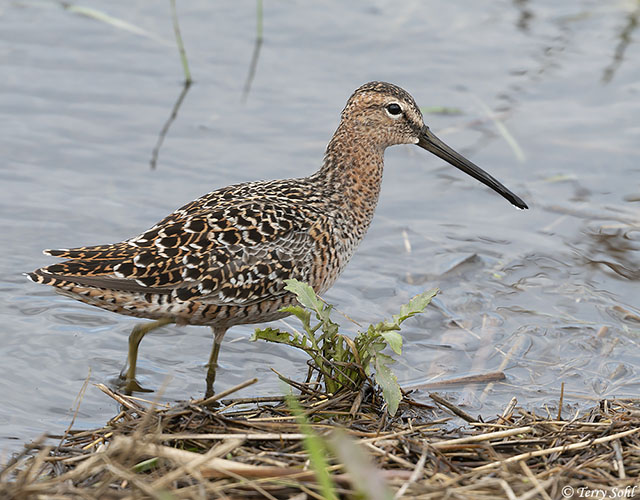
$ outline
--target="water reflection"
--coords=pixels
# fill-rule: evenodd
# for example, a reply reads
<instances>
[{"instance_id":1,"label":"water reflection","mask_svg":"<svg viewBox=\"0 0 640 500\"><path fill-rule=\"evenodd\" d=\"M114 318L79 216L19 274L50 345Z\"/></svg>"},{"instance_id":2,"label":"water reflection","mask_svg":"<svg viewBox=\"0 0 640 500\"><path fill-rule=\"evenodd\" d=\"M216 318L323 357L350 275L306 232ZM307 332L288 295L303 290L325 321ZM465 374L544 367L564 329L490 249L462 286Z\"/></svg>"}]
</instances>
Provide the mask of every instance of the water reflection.
<instances>
[{"instance_id":1,"label":"water reflection","mask_svg":"<svg viewBox=\"0 0 640 500\"><path fill-rule=\"evenodd\" d=\"M518 10L519 14L518 18L516 22L516 26L525 33L529 32L530 28L529 23L534 17L533 11L529 8L530 0L513 0L514 7Z\"/></svg>"},{"instance_id":2,"label":"water reflection","mask_svg":"<svg viewBox=\"0 0 640 500\"><path fill-rule=\"evenodd\" d=\"M610 65L606 67L603 73L602 80L605 84L610 82L621 65L625 58L625 53L629 45L633 40L632 35L638 26L638 22L640 18L640 3L636 2L636 8L632 11L626 14L627 21L618 36L619 40L614 52L613 59Z\"/></svg>"},{"instance_id":3,"label":"water reflection","mask_svg":"<svg viewBox=\"0 0 640 500\"><path fill-rule=\"evenodd\" d=\"M263 42L263 4L262 0L257 0L256 13L256 34L253 52L247 76L243 87L242 102L246 102L247 101L254 78L259 58L260 52Z\"/></svg>"},{"instance_id":4,"label":"water reflection","mask_svg":"<svg viewBox=\"0 0 640 500\"><path fill-rule=\"evenodd\" d=\"M631 280L640 280L640 225L601 224L591 223L583 231L584 238L573 247L586 264L592 266L604 266L621 277Z\"/></svg>"},{"instance_id":5,"label":"water reflection","mask_svg":"<svg viewBox=\"0 0 640 500\"><path fill-rule=\"evenodd\" d=\"M171 125L177 117L180 108L192 83L191 81L185 81L182 89L172 109L169 117L163 126L159 134L155 145L153 149L150 164L152 170L156 168L157 163L160 150Z\"/></svg>"}]
</instances>

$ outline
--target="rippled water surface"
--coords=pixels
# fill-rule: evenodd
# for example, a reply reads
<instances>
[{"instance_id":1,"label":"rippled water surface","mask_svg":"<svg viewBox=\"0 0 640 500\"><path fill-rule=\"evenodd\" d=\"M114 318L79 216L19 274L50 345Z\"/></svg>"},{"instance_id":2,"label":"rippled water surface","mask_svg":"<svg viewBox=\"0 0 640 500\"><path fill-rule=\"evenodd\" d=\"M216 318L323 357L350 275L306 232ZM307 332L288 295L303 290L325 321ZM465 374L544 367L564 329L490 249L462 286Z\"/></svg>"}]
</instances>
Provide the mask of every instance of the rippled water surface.
<instances>
[{"instance_id":1,"label":"rippled water surface","mask_svg":"<svg viewBox=\"0 0 640 500\"><path fill-rule=\"evenodd\" d=\"M93 383L110 383L126 358L127 337L136 320L85 306L26 280L21 273L52 262L41 249L115 242L139 233L185 202L217 187L253 179L304 176L316 170L348 96L360 84L375 79L395 82L410 91L426 111L443 106L458 113L425 113L426 121L442 139L493 174L529 202L530 211L518 211L488 189L420 149L405 145L387 150L385 178L377 213L370 231L341 278L324 297L359 322L380 321L421 290L438 286L442 291L429 313L406 324L404 354L396 370L404 386L503 369L507 381L494 385L446 388L449 397L472 413L492 417L514 396L527 407L557 402L561 383L565 382L565 400L574 406L611 396L637 396L640 388L640 50L636 28L640 12L636 1L390 2L264 2L264 39L246 103L242 97L254 50L256 18L254 2L179 2L180 21L194 80L162 147L155 171L149 164L158 135L181 91L181 66L175 46L168 2L83 0L82 7L101 11L101 20L61 8L57 2L15 0L0 6L0 246L0 357L0 450L12 450L45 431L61 432L69 423L74 399L89 372ZM168 379L163 401L201 396L211 337L209 328L171 326L147 337L141 345L139 371L142 384L159 389ZM248 342L252 326L231 328L221 351L217 391L258 375L259 384L243 391L244 395L280 393L281 388L270 367L292 377L303 377L304 357L288 347ZM101 425L118 411L115 404L91 385L83 399L76 426Z\"/></svg>"}]
</instances>

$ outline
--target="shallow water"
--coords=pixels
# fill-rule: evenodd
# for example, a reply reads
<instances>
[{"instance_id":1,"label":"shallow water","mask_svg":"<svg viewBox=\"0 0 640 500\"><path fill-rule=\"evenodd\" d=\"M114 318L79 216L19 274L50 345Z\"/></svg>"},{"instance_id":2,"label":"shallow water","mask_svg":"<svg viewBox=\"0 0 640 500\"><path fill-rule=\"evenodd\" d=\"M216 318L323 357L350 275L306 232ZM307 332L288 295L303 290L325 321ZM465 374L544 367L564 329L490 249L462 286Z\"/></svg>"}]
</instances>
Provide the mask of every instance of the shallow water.
<instances>
[{"instance_id":1,"label":"shallow water","mask_svg":"<svg viewBox=\"0 0 640 500\"><path fill-rule=\"evenodd\" d=\"M357 86L374 78L403 85L423 107L440 106L459 109L461 114L425 116L439 136L526 199L532 209L520 212L488 189L416 147L404 146L388 150L382 195L372 228L340 280L324 297L359 322L380 321L421 290L438 286L442 291L430 312L407 323L404 354L395 369L402 384L409 385L503 369L508 379L500 384L445 389L449 397L473 414L491 417L515 395L521 404L534 407L558 401L560 383L565 382L565 401L574 406L605 397L637 396L640 388L640 204L640 50L632 24L640 15L637 2L553 1L473 2L377 2L360 4L289 2L264 5L264 39L250 93L243 105L242 91L255 45L255 3L190 1L179 6L181 27L195 81L166 137L155 171L148 166L157 137L181 91L181 72L168 9L153 1L81 2L142 30L142 34L66 10L51 2L12 1L0 8L0 151L0 245L0 318L0 450L12 450L45 431L61 432L71 419L73 401L88 373L93 383L110 382L125 362L128 335L136 320L79 304L27 281L21 273L52 262L41 249L115 242L139 233L180 205L214 188L246 180L307 175L317 169L346 99ZM168 327L145 338L140 350L139 375L144 386L165 387L163 401L201 397L211 337L208 328ZM302 355L283 346L248 342L253 327L231 328L221 351L217 391L257 375L261 381L240 395L280 393L281 388L270 367L295 378L306 372ZM76 420L76 427L99 425L118 411L114 403L90 385ZM416 397L429 400L425 390Z\"/></svg>"}]
</instances>

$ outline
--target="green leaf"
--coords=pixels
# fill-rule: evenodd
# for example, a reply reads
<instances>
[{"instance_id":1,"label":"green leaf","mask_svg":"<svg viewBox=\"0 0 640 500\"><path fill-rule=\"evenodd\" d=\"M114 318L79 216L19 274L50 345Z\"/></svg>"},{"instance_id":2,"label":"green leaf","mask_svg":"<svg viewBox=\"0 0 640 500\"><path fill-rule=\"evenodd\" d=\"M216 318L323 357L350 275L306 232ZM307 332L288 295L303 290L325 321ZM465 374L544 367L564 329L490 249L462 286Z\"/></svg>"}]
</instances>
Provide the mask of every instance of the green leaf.
<instances>
[{"instance_id":1,"label":"green leaf","mask_svg":"<svg viewBox=\"0 0 640 500\"><path fill-rule=\"evenodd\" d=\"M363 366L367 375L371 375L373 371L372 368L372 359L375 364L375 359L379 352L385 349L387 345L384 341L379 338L378 339L370 340L368 344L359 350Z\"/></svg>"},{"instance_id":2,"label":"green leaf","mask_svg":"<svg viewBox=\"0 0 640 500\"><path fill-rule=\"evenodd\" d=\"M285 289L295 294L297 299L303 306L316 312L317 317L321 322L322 329L324 333L324 338L334 338L338 331L338 325L331 320L330 316L333 306L325 304L315 293L311 286L294 279L285 280L286 285ZM305 327L309 325L309 321L305 322L299 315ZM280 310L289 312L286 307Z\"/></svg>"},{"instance_id":3,"label":"green leaf","mask_svg":"<svg viewBox=\"0 0 640 500\"><path fill-rule=\"evenodd\" d=\"M310 312L299 306L290 305L282 308L281 307L280 311L289 313L297 317L303 324L303 325L308 326L310 322L310 318L311 316Z\"/></svg>"},{"instance_id":4,"label":"green leaf","mask_svg":"<svg viewBox=\"0 0 640 500\"><path fill-rule=\"evenodd\" d=\"M402 398L402 394L398 383L397 378L388 365L392 364L394 361L392 357L379 353L374 357L375 371L375 380L382 389L383 393L383 399L387 402L389 415L393 416L396 413L400 402Z\"/></svg>"},{"instance_id":5,"label":"green leaf","mask_svg":"<svg viewBox=\"0 0 640 500\"><path fill-rule=\"evenodd\" d=\"M292 339L292 335L288 332L284 332L278 329L274 329L269 327L262 329L256 328L254 332L250 338L250 341L264 340L267 341L289 344Z\"/></svg>"},{"instance_id":6,"label":"green leaf","mask_svg":"<svg viewBox=\"0 0 640 500\"><path fill-rule=\"evenodd\" d=\"M322 318L322 322L323 338L327 341L331 342L338 333L339 325L332 321L327 317L326 319Z\"/></svg>"},{"instance_id":7,"label":"green leaf","mask_svg":"<svg viewBox=\"0 0 640 500\"><path fill-rule=\"evenodd\" d=\"M396 331L388 331L381 334L384 339L385 339L389 346L396 354L400 355L402 351L402 344L403 340L401 335Z\"/></svg>"},{"instance_id":8,"label":"green leaf","mask_svg":"<svg viewBox=\"0 0 640 500\"><path fill-rule=\"evenodd\" d=\"M382 340L378 339L370 343L367 350L371 355L371 356L375 356L386 347L387 344Z\"/></svg>"},{"instance_id":9,"label":"green leaf","mask_svg":"<svg viewBox=\"0 0 640 500\"><path fill-rule=\"evenodd\" d=\"M295 294L297 299L303 306L313 310L319 313L323 308L323 303L318 298L311 286L308 285L295 279L284 280L286 284L285 289Z\"/></svg>"},{"instance_id":10,"label":"green leaf","mask_svg":"<svg viewBox=\"0 0 640 500\"><path fill-rule=\"evenodd\" d=\"M408 303L401 306L399 314L393 315L391 320L380 323L375 327L382 331L399 330L401 324L407 319L417 314L422 313L427 306L438 292L438 289L433 289L417 295L411 299Z\"/></svg>"},{"instance_id":11,"label":"green leaf","mask_svg":"<svg viewBox=\"0 0 640 500\"><path fill-rule=\"evenodd\" d=\"M133 466L133 472L139 473L146 472L158 468L160 465L158 457L155 457L142 461L138 463Z\"/></svg>"},{"instance_id":12,"label":"green leaf","mask_svg":"<svg viewBox=\"0 0 640 500\"><path fill-rule=\"evenodd\" d=\"M263 340L267 341L285 344L305 350L309 349L306 338L294 332L286 332L268 327L264 329L256 328L249 341Z\"/></svg>"},{"instance_id":13,"label":"green leaf","mask_svg":"<svg viewBox=\"0 0 640 500\"><path fill-rule=\"evenodd\" d=\"M417 295L410 300L407 304L401 306L399 314L392 317L399 324L411 317L417 314L422 313L427 306L438 292L438 289L433 289Z\"/></svg>"}]
</instances>

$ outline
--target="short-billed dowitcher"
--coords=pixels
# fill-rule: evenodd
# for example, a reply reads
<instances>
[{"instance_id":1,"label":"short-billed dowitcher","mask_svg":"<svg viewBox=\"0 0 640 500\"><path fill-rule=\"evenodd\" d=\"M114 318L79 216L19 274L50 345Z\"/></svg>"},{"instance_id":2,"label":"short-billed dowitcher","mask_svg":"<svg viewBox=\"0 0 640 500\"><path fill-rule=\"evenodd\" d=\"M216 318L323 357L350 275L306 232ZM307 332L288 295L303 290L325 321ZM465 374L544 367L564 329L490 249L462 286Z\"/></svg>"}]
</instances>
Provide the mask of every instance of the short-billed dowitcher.
<instances>
[{"instance_id":1,"label":"short-billed dowitcher","mask_svg":"<svg viewBox=\"0 0 640 500\"><path fill-rule=\"evenodd\" d=\"M36 270L28 275L35 282L54 286L57 291L88 304L126 315L154 319L151 323L135 326L129 338L128 369L126 373L126 390L140 390L135 379L138 346L144 335L155 328L171 323L211 326L215 337L208 365L206 395L212 395L220 344L227 329L235 325L267 322L286 316L280 309L294 302L294 297L284 289L286 279L292 278L309 283L318 294L324 292L335 282L369 227L377 202L382 179L384 150L390 145L415 144L431 152L493 189L519 208L527 208L526 203L491 176L439 140L424 123L421 112L411 95L397 86L382 82L370 82L357 89L347 101L338 127L327 147L321 168L309 177L238 184L213 191L180 208L140 235L114 244L45 251L48 255L68 260Z\"/></svg>"}]
</instances>

